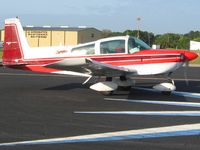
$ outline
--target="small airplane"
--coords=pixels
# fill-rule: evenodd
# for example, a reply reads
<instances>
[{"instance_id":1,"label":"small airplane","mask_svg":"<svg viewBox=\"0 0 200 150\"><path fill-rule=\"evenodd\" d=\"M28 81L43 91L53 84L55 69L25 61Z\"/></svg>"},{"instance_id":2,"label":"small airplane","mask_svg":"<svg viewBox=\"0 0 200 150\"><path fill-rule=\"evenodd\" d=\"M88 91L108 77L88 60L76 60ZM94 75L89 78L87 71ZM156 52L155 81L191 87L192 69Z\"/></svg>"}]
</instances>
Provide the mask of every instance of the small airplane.
<instances>
[{"instance_id":1,"label":"small airplane","mask_svg":"<svg viewBox=\"0 0 200 150\"><path fill-rule=\"evenodd\" d=\"M16 69L31 70L31 71L48 73L63 74L74 75L88 77L88 79L83 83L87 83L93 75L99 77L106 76L105 81L96 83L90 86L91 89L95 90L107 95L111 94L120 87L126 89L128 89L134 85L131 77L149 75L164 75L168 81L153 86L153 88L164 93L170 93L176 89L174 82L170 77L171 74L186 63L198 57L196 53L185 50L167 50L159 49L155 50L139 39L135 37L127 36L122 36L106 38L91 42L74 46L43 47L35 48L29 46L19 19L16 18L5 19L5 35L2 62L3 66Z\"/></svg>"}]
</instances>

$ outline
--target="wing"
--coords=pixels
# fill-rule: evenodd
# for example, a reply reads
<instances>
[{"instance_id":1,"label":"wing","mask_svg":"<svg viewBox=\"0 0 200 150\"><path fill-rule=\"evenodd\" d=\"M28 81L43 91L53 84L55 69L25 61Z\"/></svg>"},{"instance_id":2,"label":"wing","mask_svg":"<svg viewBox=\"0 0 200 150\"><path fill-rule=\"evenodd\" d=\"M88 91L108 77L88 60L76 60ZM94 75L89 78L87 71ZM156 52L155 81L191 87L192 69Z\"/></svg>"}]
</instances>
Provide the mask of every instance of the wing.
<instances>
[{"instance_id":1,"label":"wing","mask_svg":"<svg viewBox=\"0 0 200 150\"><path fill-rule=\"evenodd\" d=\"M69 58L47 65L46 67L63 70L76 72L85 74L95 76L119 76L128 74L130 72L127 68L115 66L97 61L93 60L90 58Z\"/></svg>"}]
</instances>

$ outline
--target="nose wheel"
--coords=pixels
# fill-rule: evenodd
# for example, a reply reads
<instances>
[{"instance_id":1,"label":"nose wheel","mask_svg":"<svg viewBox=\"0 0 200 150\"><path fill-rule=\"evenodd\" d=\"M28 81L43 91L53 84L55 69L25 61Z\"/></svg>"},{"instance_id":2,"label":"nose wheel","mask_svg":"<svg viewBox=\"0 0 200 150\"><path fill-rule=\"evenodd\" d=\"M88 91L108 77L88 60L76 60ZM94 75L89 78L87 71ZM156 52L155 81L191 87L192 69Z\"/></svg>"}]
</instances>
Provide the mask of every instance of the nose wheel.
<instances>
[{"instance_id":1,"label":"nose wheel","mask_svg":"<svg viewBox=\"0 0 200 150\"><path fill-rule=\"evenodd\" d=\"M167 79L167 80L162 83L158 84L152 87L154 88L154 89L161 92L162 94L167 95L171 95L172 92L176 90L176 87L174 83L174 82L175 81L170 78Z\"/></svg>"},{"instance_id":2,"label":"nose wheel","mask_svg":"<svg viewBox=\"0 0 200 150\"><path fill-rule=\"evenodd\" d=\"M164 95L170 96L172 92L173 91L162 91L161 93Z\"/></svg>"},{"instance_id":3,"label":"nose wheel","mask_svg":"<svg viewBox=\"0 0 200 150\"><path fill-rule=\"evenodd\" d=\"M167 82L170 83L175 86L175 83L173 79L169 78L168 77Z\"/></svg>"},{"instance_id":4,"label":"nose wheel","mask_svg":"<svg viewBox=\"0 0 200 150\"><path fill-rule=\"evenodd\" d=\"M173 79L169 78L167 79L167 83L168 83L172 85L173 88L174 86L173 90L171 89L168 91L164 91L160 92L164 95L167 95L168 96L172 94L172 91L176 90L176 87Z\"/></svg>"}]
</instances>

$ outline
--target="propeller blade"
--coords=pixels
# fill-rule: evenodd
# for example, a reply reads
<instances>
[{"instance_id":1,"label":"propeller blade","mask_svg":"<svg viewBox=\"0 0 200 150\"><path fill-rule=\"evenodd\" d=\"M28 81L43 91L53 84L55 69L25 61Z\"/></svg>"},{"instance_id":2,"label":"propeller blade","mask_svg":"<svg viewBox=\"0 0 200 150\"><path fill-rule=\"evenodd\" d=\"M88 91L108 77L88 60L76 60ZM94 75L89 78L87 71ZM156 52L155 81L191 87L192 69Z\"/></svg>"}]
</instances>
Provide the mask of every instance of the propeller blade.
<instances>
[{"instance_id":1,"label":"propeller blade","mask_svg":"<svg viewBox=\"0 0 200 150\"><path fill-rule=\"evenodd\" d=\"M186 61L185 64L184 75L186 86L189 86L188 76L187 71L188 73L189 61Z\"/></svg>"}]
</instances>

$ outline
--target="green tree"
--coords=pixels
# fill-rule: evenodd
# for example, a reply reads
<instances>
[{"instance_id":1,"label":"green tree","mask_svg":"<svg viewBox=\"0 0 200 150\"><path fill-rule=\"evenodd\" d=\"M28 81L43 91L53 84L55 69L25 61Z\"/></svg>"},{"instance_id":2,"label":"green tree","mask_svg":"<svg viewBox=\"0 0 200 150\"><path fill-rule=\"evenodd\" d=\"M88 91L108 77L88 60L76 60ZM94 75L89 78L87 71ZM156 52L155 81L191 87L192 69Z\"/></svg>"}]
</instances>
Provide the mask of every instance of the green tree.
<instances>
[{"instance_id":1,"label":"green tree","mask_svg":"<svg viewBox=\"0 0 200 150\"><path fill-rule=\"evenodd\" d=\"M131 36L137 37L137 32L139 31L135 30L127 30L123 32L123 34Z\"/></svg>"},{"instance_id":2,"label":"green tree","mask_svg":"<svg viewBox=\"0 0 200 150\"><path fill-rule=\"evenodd\" d=\"M121 32L112 32L111 36L124 36L125 34Z\"/></svg>"},{"instance_id":3,"label":"green tree","mask_svg":"<svg viewBox=\"0 0 200 150\"><path fill-rule=\"evenodd\" d=\"M190 39L187 37L182 35L177 44L177 48L180 49L189 49L189 47Z\"/></svg>"},{"instance_id":4,"label":"green tree","mask_svg":"<svg viewBox=\"0 0 200 150\"><path fill-rule=\"evenodd\" d=\"M102 29L102 36L103 38L110 37L112 35L112 31L108 29L104 29L103 31Z\"/></svg>"},{"instance_id":5,"label":"green tree","mask_svg":"<svg viewBox=\"0 0 200 150\"><path fill-rule=\"evenodd\" d=\"M180 35L178 34L171 33L167 33L162 35L157 36L156 35L155 44L160 45L161 48L177 48L177 44L180 38Z\"/></svg>"},{"instance_id":6,"label":"green tree","mask_svg":"<svg viewBox=\"0 0 200 150\"><path fill-rule=\"evenodd\" d=\"M181 34L169 33L159 35L155 35L151 32L144 31L140 31L140 36L139 38L149 45L155 44L160 45L161 48L165 48L182 49L189 49L189 44L190 40L200 41L200 31L191 31L185 34ZM104 30L103 33L104 37L117 36L123 36L128 35L137 37L138 30L126 30L123 32L113 32L109 30Z\"/></svg>"},{"instance_id":7,"label":"green tree","mask_svg":"<svg viewBox=\"0 0 200 150\"><path fill-rule=\"evenodd\" d=\"M169 36L166 34L162 35L157 35L155 40L155 44L158 45L160 45L160 48L165 48L169 47Z\"/></svg>"},{"instance_id":8,"label":"green tree","mask_svg":"<svg viewBox=\"0 0 200 150\"><path fill-rule=\"evenodd\" d=\"M199 38L200 36L200 31L190 31L190 32L184 35L184 36L188 37L190 40L196 39L194 38Z\"/></svg>"},{"instance_id":9,"label":"green tree","mask_svg":"<svg viewBox=\"0 0 200 150\"><path fill-rule=\"evenodd\" d=\"M139 36L139 38L149 45L151 46L154 42L155 38L154 34L150 32L144 31L140 31ZM137 37L138 31L136 30L127 30L123 32L123 35L127 35Z\"/></svg>"},{"instance_id":10,"label":"green tree","mask_svg":"<svg viewBox=\"0 0 200 150\"><path fill-rule=\"evenodd\" d=\"M193 39L192 40L200 42L200 37L197 37Z\"/></svg>"}]
</instances>

